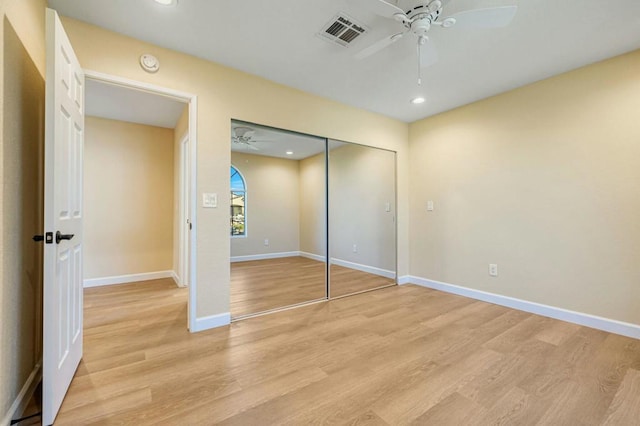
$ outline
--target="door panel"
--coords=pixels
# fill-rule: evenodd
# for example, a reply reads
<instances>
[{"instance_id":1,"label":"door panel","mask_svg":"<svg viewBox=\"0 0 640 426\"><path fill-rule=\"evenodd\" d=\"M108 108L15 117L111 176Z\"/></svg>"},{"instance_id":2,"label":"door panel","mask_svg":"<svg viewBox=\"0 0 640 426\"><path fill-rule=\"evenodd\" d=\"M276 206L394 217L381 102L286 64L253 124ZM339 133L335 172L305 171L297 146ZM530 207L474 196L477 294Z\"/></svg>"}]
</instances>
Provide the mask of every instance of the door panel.
<instances>
[{"instance_id":1,"label":"door panel","mask_svg":"<svg viewBox=\"0 0 640 426\"><path fill-rule=\"evenodd\" d=\"M47 9L46 24L47 46L45 140L45 231L53 233L54 241L44 246L44 289L43 318L44 322L43 371L43 424L52 424L56 416L82 356L82 311L83 307L82 264L82 177L84 126L84 75L55 11ZM56 239L55 234L59 231L65 239Z\"/></svg>"},{"instance_id":2,"label":"door panel","mask_svg":"<svg viewBox=\"0 0 640 426\"><path fill-rule=\"evenodd\" d=\"M329 185L330 297L335 298L396 284L396 216L395 169L396 161L394 152L373 147L329 140Z\"/></svg>"}]
</instances>

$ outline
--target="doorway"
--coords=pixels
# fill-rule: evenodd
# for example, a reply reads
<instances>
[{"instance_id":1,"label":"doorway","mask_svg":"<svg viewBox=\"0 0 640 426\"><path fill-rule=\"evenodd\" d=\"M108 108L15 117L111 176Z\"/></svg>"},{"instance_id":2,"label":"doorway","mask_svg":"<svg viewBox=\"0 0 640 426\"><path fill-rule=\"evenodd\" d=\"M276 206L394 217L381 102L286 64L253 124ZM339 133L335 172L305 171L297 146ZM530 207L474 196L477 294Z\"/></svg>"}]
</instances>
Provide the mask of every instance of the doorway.
<instances>
[{"instance_id":1,"label":"doorway","mask_svg":"<svg viewBox=\"0 0 640 426\"><path fill-rule=\"evenodd\" d=\"M120 141L120 152L113 152L111 159L100 153L101 157L93 160L108 163L103 169L123 167L127 171L120 176L112 175L121 182L108 182L105 186L113 192L129 192L134 200L114 203L102 214L104 222L86 225L94 227L92 232L86 232L85 287L162 279L188 289L185 325L193 332L195 323L195 239L191 237L195 224L194 213L196 144L195 124L196 100L195 96L122 78L86 71L86 115L101 117L103 127L108 124L123 128L125 133L133 129L134 133L128 135L130 149ZM113 248L101 265L93 264L91 254L100 252L92 249L109 242ZM95 199L109 194L93 193L88 187L87 198ZM96 175L85 164L85 178ZM112 232L119 235L108 235L107 228L118 223ZM111 138L118 138L115 131Z\"/></svg>"}]
</instances>

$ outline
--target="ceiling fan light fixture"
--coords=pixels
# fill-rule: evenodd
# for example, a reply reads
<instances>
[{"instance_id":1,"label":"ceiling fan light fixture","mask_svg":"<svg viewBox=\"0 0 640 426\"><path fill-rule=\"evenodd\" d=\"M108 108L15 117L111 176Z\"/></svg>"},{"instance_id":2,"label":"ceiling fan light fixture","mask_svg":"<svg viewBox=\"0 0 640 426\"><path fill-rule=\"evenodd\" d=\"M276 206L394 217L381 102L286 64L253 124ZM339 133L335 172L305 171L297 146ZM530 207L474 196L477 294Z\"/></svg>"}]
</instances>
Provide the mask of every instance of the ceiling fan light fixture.
<instances>
[{"instance_id":1,"label":"ceiling fan light fixture","mask_svg":"<svg viewBox=\"0 0 640 426\"><path fill-rule=\"evenodd\" d=\"M419 96L412 99L411 98L411 103L415 105L421 104L425 102L427 100L423 97Z\"/></svg>"},{"instance_id":2,"label":"ceiling fan light fixture","mask_svg":"<svg viewBox=\"0 0 640 426\"><path fill-rule=\"evenodd\" d=\"M158 4L159 4L163 6L176 6L178 2L178 0L153 0Z\"/></svg>"}]
</instances>

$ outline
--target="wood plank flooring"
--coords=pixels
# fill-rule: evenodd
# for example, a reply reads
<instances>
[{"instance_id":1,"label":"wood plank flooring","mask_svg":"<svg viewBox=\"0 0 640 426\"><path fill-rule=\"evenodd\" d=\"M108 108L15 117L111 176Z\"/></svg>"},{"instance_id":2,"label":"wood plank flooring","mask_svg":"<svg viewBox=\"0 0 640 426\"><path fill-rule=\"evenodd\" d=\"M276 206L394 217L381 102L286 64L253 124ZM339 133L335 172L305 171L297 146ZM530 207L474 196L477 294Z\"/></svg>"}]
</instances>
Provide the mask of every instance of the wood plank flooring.
<instances>
[{"instance_id":1,"label":"wood plank flooring","mask_svg":"<svg viewBox=\"0 0 640 426\"><path fill-rule=\"evenodd\" d=\"M85 355L55 424L209 425L340 424L402 425L407 424L451 425L638 425L640 417L640 341L412 285L398 286L237 322L230 326L194 334L186 332L186 289L177 289L170 280L85 289Z\"/></svg>"},{"instance_id":2,"label":"wood plank flooring","mask_svg":"<svg viewBox=\"0 0 640 426\"><path fill-rule=\"evenodd\" d=\"M324 298L326 297L326 287L325 280L326 270L325 263L300 256L291 257L231 263L230 306L231 314L234 318L241 316Z\"/></svg>"},{"instance_id":3,"label":"wood plank flooring","mask_svg":"<svg viewBox=\"0 0 640 426\"><path fill-rule=\"evenodd\" d=\"M326 294L326 286L325 281L326 263L299 256L291 257L231 263L231 313L234 318L242 316L325 298ZM393 284L394 280L376 275L336 265L331 265L331 297L341 296Z\"/></svg>"}]
</instances>

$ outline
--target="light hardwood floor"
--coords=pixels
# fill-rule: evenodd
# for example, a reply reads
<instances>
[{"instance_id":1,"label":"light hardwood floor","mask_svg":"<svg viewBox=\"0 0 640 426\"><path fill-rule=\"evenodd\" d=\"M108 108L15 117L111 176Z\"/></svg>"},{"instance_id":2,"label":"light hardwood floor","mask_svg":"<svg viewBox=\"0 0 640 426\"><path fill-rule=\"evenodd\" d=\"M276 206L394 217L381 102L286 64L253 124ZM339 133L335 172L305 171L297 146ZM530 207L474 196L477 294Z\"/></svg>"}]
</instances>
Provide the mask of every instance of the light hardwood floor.
<instances>
[{"instance_id":1,"label":"light hardwood floor","mask_svg":"<svg viewBox=\"0 0 640 426\"><path fill-rule=\"evenodd\" d=\"M325 298L326 296L326 286L325 282L326 264L322 262L303 257L291 257L231 263L231 313L233 318ZM341 266L331 265L331 292L332 298L393 284L394 280Z\"/></svg>"},{"instance_id":2,"label":"light hardwood floor","mask_svg":"<svg viewBox=\"0 0 640 426\"><path fill-rule=\"evenodd\" d=\"M186 329L186 290L176 288L170 280L85 289L85 355L55 424L205 425L341 424L401 425L406 424L452 425L529 424L552 425L637 425L640 418L640 341L412 285L394 287L233 323L229 326L190 335Z\"/></svg>"}]
</instances>

